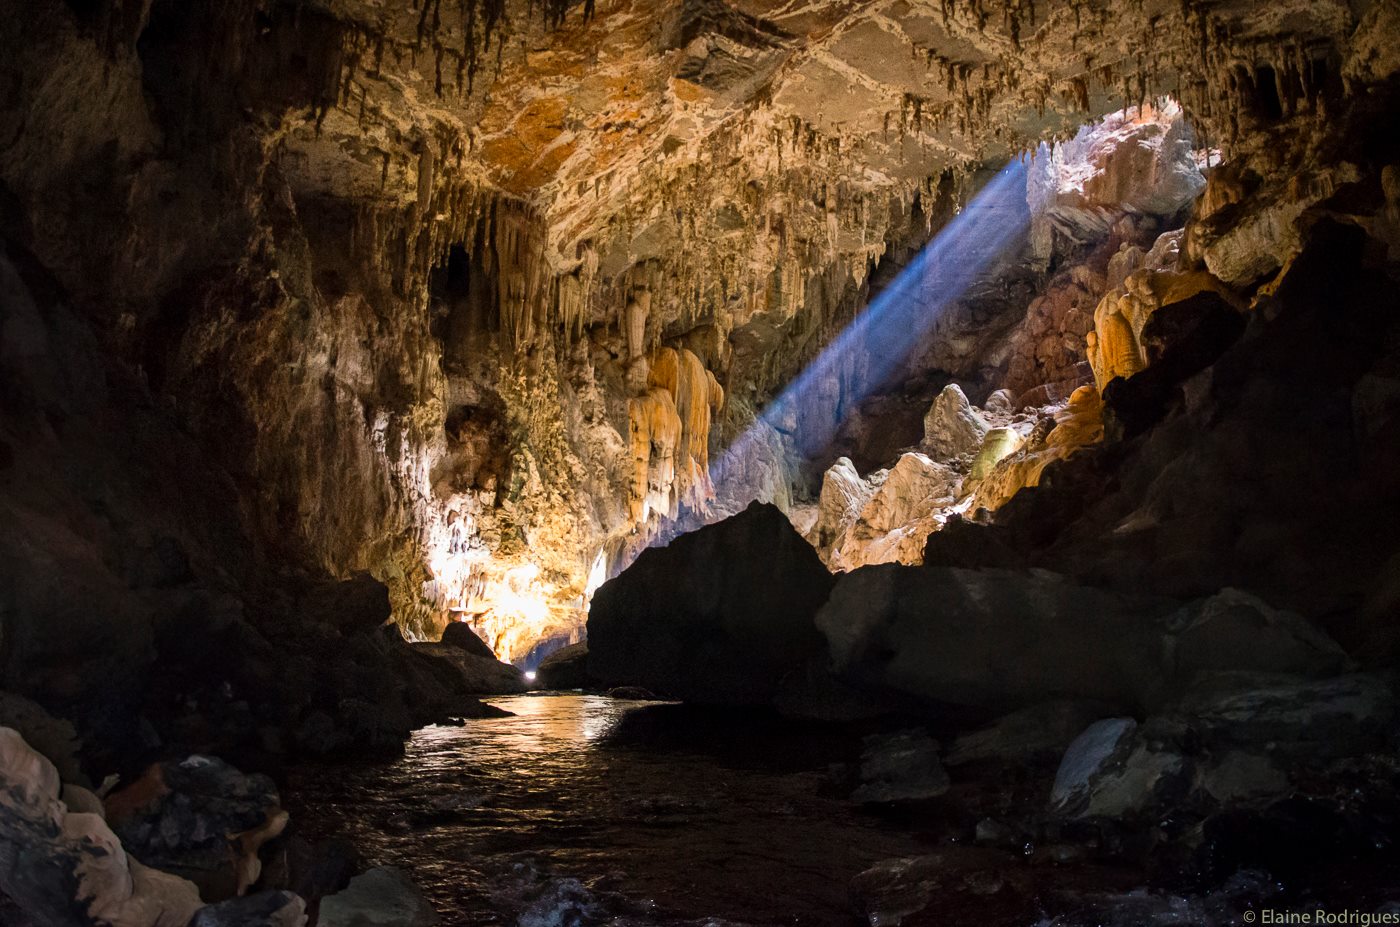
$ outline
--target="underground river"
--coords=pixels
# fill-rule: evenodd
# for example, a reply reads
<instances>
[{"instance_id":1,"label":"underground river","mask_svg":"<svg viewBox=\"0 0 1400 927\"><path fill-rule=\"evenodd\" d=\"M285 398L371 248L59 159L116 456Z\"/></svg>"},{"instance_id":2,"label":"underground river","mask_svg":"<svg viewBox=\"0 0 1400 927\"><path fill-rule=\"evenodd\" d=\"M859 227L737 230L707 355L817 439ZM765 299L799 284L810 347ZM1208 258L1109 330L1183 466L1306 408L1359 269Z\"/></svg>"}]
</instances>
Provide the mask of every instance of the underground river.
<instances>
[{"instance_id":1,"label":"underground river","mask_svg":"<svg viewBox=\"0 0 1400 927\"><path fill-rule=\"evenodd\" d=\"M838 792L832 770L849 759L858 739L750 715L705 713L678 706L563 694L504 697L492 701L513 715L416 731L401 759L377 765L302 768L294 774L288 790L294 816L318 836L348 837L373 864L402 867L426 891L448 925L618 923L858 924L848 896L851 879L878 860L928 851L928 845L890 821L862 811Z\"/></svg>"}]
</instances>

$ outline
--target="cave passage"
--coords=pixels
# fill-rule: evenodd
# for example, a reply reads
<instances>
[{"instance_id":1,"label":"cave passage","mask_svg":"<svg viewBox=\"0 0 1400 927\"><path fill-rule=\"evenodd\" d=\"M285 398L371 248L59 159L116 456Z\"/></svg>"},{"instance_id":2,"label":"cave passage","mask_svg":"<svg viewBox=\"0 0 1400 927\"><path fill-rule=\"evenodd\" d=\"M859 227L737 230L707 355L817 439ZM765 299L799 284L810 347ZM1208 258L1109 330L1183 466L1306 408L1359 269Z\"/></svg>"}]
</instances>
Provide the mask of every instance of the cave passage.
<instances>
[{"instance_id":1,"label":"cave passage","mask_svg":"<svg viewBox=\"0 0 1400 927\"><path fill-rule=\"evenodd\" d=\"M25 0L0 14L0 927L1230 927L1259 923L1400 924L1400 0Z\"/></svg>"}]
</instances>

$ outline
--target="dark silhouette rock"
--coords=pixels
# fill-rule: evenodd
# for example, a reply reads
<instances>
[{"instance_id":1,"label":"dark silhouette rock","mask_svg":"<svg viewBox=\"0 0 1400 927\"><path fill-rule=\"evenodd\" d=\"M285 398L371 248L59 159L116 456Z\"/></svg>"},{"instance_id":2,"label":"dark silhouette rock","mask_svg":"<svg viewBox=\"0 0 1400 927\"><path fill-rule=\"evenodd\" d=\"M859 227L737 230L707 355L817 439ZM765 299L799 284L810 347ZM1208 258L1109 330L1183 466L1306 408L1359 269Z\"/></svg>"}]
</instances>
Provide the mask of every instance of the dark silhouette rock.
<instances>
[{"instance_id":1,"label":"dark silhouette rock","mask_svg":"<svg viewBox=\"0 0 1400 927\"><path fill-rule=\"evenodd\" d=\"M551 653L542 660L537 668L535 680L537 687L547 689L579 689L591 687L595 682L588 668L588 645L586 640L560 648Z\"/></svg>"},{"instance_id":2,"label":"dark silhouette rock","mask_svg":"<svg viewBox=\"0 0 1400 927\"><path fill-rule=\"evenodd\" d=\"M286 891L267 891L229 900L204 907L197 912L188 927L300 927L305 921L305 901L294 893Z\"/></svg>"},{"instance_id":3,"label":"dark silhouette rock","mask_svg":"<svg viewBox=\"0 0 1400 927\"><path fill-rule=\"evenodd\" d=\"M607 685L638 685L663 694L697 702L752 704L770 701L784 675L798 669L822 644L812 619L834 582L815 552L776 507L755 503L738 515L678 538L666 547L647 549L628 570L603 585L594 596L588 624L590 672Z\"/></svg>"},{"instance_id":4,"label":"dark silhouette rock","mask_svg":"<svg viewBox=\"0 0 1400 927\"><path fill-rule=\"evenodd\" d=\"M472 655L496 659L496 655L491 649L472 629L466 622L456 621L448 624L443 632L440 643L460 649Z\"/></svg>"},{"instance_id":5,"label":"dark silhouette rock","mask_svg":"<svg viewBox=\"0 0 1400 927\"><path fill-rule=\"evenodd\" d=\"M302 616L306 620L331 626L348 633L371 630L388 622L392 613L388 587L367 573L359 573L349 579L315 584L307 587L298 603Z\"/></svg>"}]
</instances>

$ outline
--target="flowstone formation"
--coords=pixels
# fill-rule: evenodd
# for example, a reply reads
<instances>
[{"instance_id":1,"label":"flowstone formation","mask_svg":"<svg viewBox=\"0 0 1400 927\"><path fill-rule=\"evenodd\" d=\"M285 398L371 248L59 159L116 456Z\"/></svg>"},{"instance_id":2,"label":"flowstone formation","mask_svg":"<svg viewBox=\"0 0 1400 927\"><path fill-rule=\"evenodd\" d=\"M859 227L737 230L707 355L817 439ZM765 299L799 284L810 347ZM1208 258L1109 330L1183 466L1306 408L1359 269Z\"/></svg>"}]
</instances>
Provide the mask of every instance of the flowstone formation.
<instances>
[{"instance_id":1,"label":"flowstone formation","mask_svg":"<svg viewBox=\"0 0 1400 927\"><path fill-rule=\"evenodd\" d=\"M133 389L119 402L145 403L179 426L230 488L248 542L261 558L336 577L367 569L390 587L397 619L413 637L435 639L449 620L465 620L508 660L577 636L590 593L650 542L764 499L788 505L808 461L793 459L791 433L774 426L724 485L711 485L704 468L862 305L874 278L899 264L1002 162L1103 115L1175 94L1204 145L1229 154L1277 124L1323 126L1327 92L1365 93L1389 74L1385 3L1359 21L1346 3L1275 4L1266 11L1205 4L1001 4L891 0L857 8L695 0L528 4L513 0L372 4L349 0L225 3L212 19L183 4L67 4L47 0L3 25L12 86L4 111L6 233L52 275ZM1300 199L1280 193L1269 218L1221 238L1204 219L1190 241L1223 280L1259 272ZM965 364L979 363L978 314L953 312L935 335ZM1127 174L1095 181L1083 195L1128 201L1151 151ZM1058 358L1031 354L1021 383L1061 374ZM853 411L839 385L826 398L832 421ZM1342 174L1297 179L1319 195ZM1220 183L1207 197L1222 210L1234 195ZM1065 225L1034 234L1051 247ZM236 556L214 544L209 562Z\"/></svg>"}]
</instances>

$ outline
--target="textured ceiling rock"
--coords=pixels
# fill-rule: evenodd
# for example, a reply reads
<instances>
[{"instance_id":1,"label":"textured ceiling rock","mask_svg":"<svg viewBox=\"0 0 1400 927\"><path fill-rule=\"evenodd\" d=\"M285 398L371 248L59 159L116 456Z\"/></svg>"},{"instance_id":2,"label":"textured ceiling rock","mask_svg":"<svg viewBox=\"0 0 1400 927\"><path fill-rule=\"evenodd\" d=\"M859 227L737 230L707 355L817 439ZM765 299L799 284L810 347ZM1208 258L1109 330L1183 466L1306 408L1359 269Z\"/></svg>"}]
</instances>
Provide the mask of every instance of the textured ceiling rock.
<instances>
[{"instance_id":1,"label":"textured ceiling rock","mask_svg":"<svg viewBox=\"0 0 1400 927\"><path fill-rule=\"evenodd\" d=\"M1365 11L1366 35L1341 0L1272 3L901 0L783 4L753 0L606 0L576 4L519 0L233 0L208 13L181 2L66 4L45 0L4 21L0 169L15 234L71 295L110 357L226 471L262 555L341 577L366 569L390 586L396 615L415 635L433 637L450 617L466 618L499 655L523 659L538 642L572 640L597 583L669 528L793 492L792 435L810 422L763 423L757 449L708 500L704 466L863 305L873 284L924 243L995 167L1049 138L1070 139L1093 118L1172 93L1206 145L1277 168L1210 190L1180 249L1229 282L1281 267L1296 239L1287 220L1352 176L1341 165L1304 177L1273 151L1279 134L1324 135L1340 74L1356 99L1394 70L1393 2ZM1145 144L1123 142L1123 171L1107 171L1059 204L1083 217L1099 197L1162 211L1190 194L1193 178L1169 169L1188 142L1170 127ZM940 318L924 360L955 375L998 367L1012 320L982 307ZM822 388L821 416L848 415L859 361ZM1077 377L1059 352L1027 353L1026 387L1043 371ZM1237 221L1245 197L1276 205ZM1143 178L1162 181L1138 203ZM673 379L656 360L677 358Z\"/></svg>"}]
</instances>

